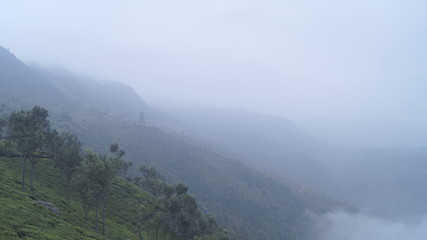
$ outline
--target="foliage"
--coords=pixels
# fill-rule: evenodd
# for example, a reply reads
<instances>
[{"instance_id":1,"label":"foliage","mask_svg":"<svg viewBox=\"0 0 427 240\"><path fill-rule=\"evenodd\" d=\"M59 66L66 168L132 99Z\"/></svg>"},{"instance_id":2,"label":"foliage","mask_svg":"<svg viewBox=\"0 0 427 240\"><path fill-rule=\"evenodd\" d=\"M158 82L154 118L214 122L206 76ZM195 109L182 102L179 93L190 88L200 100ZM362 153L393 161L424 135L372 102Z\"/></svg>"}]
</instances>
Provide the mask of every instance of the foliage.
<instances>
[{"instance_id":1,"label":"foliage","mask_svg":"<svg viewBox=\"0 0 427 240\"><path fill-rule=\"evenodd\" d=\"M287 186L241 164L237 161L212 149L162 131L145 123L141 124L121 115L135 115L132 119L137 119L141 109L146 113L144 117L148 124L156 115L142 101L130 88L123 89L116 84L103 84L92 81L76 81L72 75L63 77L44 71L35 71L27 67L6 50L0 47L0 68L4 77L0 78L0 98L14 109L31 106L35 103L48 107L52 116L51 121L56 128L75 133L79 138L85 148L89 148L98 153L106 153L104 147L115 141L121 143L128 151L126 157L134 163L129 172L135 174L138 170L136 166L144 165L155 168L164 175L167 182L175 184L184 183L189 189L189 193L199 201L199 209L214 215L220 225L224 226L248 239L256 239L260 236L266 236L271 239L301 239L308 228L304 216L305 212L312 209L316 202L304 201ZM74 184L76 188L72 191L70 208L77 204L80 208L78 212L83 216L84 205L90 206L87 212L87 224L93 224L95 206L90 197L96 189L88 187L87 179L80 178L82 172L78 172ZM163 206L153 197L150 203L136 203L127 209L129 213L147 214ZM124 187L124 183L114 178L111 191L120 191L121 195L112 194L106 205L110 205L116 200L122 204L133 199L124 200L120 197L134 191ZM107 212L107 236L120 228L113 228L108 219L120 215L113 211L124 206L118 204L107 208L113 212ZM6 148L1 141L2 154L13 155L20 153L18 144L12 142ZM149 226L139 235L146 240L156 229ZM116 222L130 224L133 232L135 220L129 217ZM166 194L171 197L175 195L174 188L158 185L170 191ZM76 198L72 195L86 195L89 204L84 204L84 198ZM40 180L46 177L50 173L43 170ZM36 183L38 193L44 187ZM266 157L260 154L259 161ZM60 181L59 177L49 181ZM121 238L132 238L125 234ZM195 239L204 239L198 235ZM116 184L123 187L115 188ZM83 217L78 220L85 222Z\"/></svg>"},{"instance_id":2,"label":"foliage","mask_svg":"<svg viewBox=\"0 0 427 240\"><path fill-rule=\"evenodd\" d=\"M111 145L112 152L117 154L110 156L89 152L82 158L80 154L81 145L76 137L67 132L60 133L55 130L50 131L47 119L47 110L39 119L45 119L47 124L43 125L43 134L34 130L32 124L39 124L39 121L30 121L26 118L29 112L22 111L12 113L10 122L12 127L11 138L21 153L27 149L20 145L30 143L38 147L29 154L36 152L38 158L49 148L52 159L41 160L42 170L36 171L40 176L40 181L36 183L37 190L29 193L18 191L14 185L19 184L16 176L18 165L15 158L0 158L0 187L2 191L0 213L1 221L0 236L12 239L27 237L33 239L101 239L101 234L109 239L140 239L154 235L157 240L166 239L218 239L216 235L229 239L226 232L216 224L206 225L207 221L197 209L196 200L185 193L187 188L183 185L173 187L162 181L158 190L163 197L156 198L145 193L132 184L115 176L121 167L121 158L125 152L119 148L117 144ZM160 181L161 175L153 168L146 173L146 179L155 178ZM65 177L67 196L65 201L60 182L61 175ZM54 213L37 202L47 203L55 209ZM102 218L102 232L99 228L99 210ZM35 139L39 140L43 145L34 144ZM71 188L71 182L74 179L74 188ZM28 166L23 166L24 173ZM36 138L41 134L44 138ZM24 178L22 184L26 184Z\"/></svg>"},{"instance_id":3,"label":"foliage","mask_svg":"<svg viewBox=\"0 0 427 240\"><path fill-rule=\"evenodd\" d=\"M167 182L174 184L184 183L188 187L189 193L197 199L201 211L212 214L217 220L219 224L245 239L255 239L258 233L266 235L271 239L303 239L310 228L306 212L312 210L307 208L303 200L287 186L242 164L235 160L207 148L188 143L177 136L172 136L152 127L135 123L113 121L107 118L83 118L84 125L78 133L89 147L96 149L100 146L109 144L107 140L112 139L124 145L129 153L128 158L136 164L145 166L144 174L156 176L156 172L161 172ZM156 196L162 196L161 191L162 185L156 177L145 181L145 176L139 176L143 189ZM99 136L95 141L90 141L90 136ZM138 174L138 170L133 173Z\"/></svg>"},{"instance_id":4,"label":"foliage","mask_svg":"<svg viewBox=\"0 0 427 240\"><path fill-rule=\"evenodd\" d=\"M21 170L16 158L0 158L0 193L0 239L19 239L23 237L31 239L105 239L100 234L95 231L95 228L91 221L85 221L79 198L72 194L70 200L71 204L67 204L65 198L62 193L61 174L54 166L53 160L45 159L40 162L41 167L36 170L40 176L38 180L35 184L37 191L29 192L19 191L17 186L21 183L15 175ZM109 228L106 234L107 239L135 239L131 222L133 218L133 213L130 209L141 204L147 204L148 209L153 206L147 203L155 201L151 197L129 184L118 180L119 182L114 184L112 191L119 193L110 203L108 207L111 209L111 216L108 221ZM35 204L35 200L40 200L47 201L55 205L59 210L59 214L55 214L44 207ZM93 214L89 214L88 219L94 219ZM40 174L42 169L44 174Z\"/></svg>"},{"instance_id":5,"label":"foliage","mask_svg":"<svg viewBox=\"0 0 427 240\"><path fill-rule=\"evenodd\" d=\"M164 180L158 171L153 167L149 168L143 165L139 169L139 171L142 177L136 177L132 178L134 183L138 185L144 190L155 196L158 196L162 194L162 191L164 187Z\"/></svg>"},{"instance_id":6,"label":"foliage","mask_svg":"<svg viewBox=\"0 0 427 240\"><path fill-rule=\"evenodd\" d=\"M13 112L9 118L9 126L8 139L16 143L17 149L20 153L23 159L22 188L25 190L26 160L29 160L31 164L30 175L30 188L33 189L34 169L39 160L41 155L46 151L46 142L48 129L49 127L48 114L47 110L38 106L34 106L31 110L27 111L22 110L18 112Z\"/></svg>"},{"instance_id":7,"label":"foliage","mask_svg":"<svg viewBox=\"0 0 427 240\"><path fill-rule=\"evenodd\" d=\"M232 238L229 234L216 224L216 222L212 216L205 217L198 208L195 198L187 194L187 187L183 184L179 184L175 186L165 183L160 175L155 168L148 168L141 165L140 172L143 177L134 177L133 181L137 183L143 189L149 187L152 193L161 198L160 205L151 211L139 216L137 227L138 230L151 226L155 229L151 239L158 239L161 232L167 230L173 233L176 238L185 240L188 239L220 239L227 240Z\"/></svg>"},{"instance_id":8,"label":"foliage","mask_svg":"<svg viewBox=\"0 0 427 240\"><path fill-rule=\"evenodd\" d=\"M108 157L104 155L99 155L92 153L88 153L85 157L79 178L82 183L78 186L82 188L84 195L81 195L82 199L87 206L86 208L86 216L90 206L94 206L96 210L96 217L95 224L97 230L98 228L98 209L100 208L102 212L102 233L105 234L105 228L106 206L110 192L112 183L118 169L116 159Z\"/></svg>"},{"instance_id":9,"label":"foliage","mask_svg":"<svg viewBox=\"0 0 427 240\"><path fill-rule=\"evenodd\" d=\"M127 177L127 172L129 168L130 167L134 164L133 163L132 161L127 161L121 158L125 155L126 152L122 149L121 150L118 144L119 143L114 143L110 145L110 153L114 154L116 165L118 172L118 176L125 178Z\"/></svg>"},{"instance_id":10,"label":"foliage","mask_svg":"<svg viewBox=\"0 0 427 240\"><path fill-rule=\"evenodd\" d=\"M81 150L81 144L78 140L77 137L67 132L63 132L59 134L55 131L53 131L51 142L53 157L54 155L55 166L59 168L62 172L65 183L65 189L67 197L67 202L69 202L70 195L71 189L71 179L78 169L78 167L82 161Z\"/></svg>"}]
</instances>

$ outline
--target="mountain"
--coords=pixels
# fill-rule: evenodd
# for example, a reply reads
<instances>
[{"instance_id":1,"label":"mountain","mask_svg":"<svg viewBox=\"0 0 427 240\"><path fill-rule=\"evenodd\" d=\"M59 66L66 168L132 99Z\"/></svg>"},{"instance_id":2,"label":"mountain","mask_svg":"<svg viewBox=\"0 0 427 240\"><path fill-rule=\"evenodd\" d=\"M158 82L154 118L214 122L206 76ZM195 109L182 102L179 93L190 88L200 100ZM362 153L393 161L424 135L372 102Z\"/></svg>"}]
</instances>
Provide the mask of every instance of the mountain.
<instances>
[{"instance_id":1,"label":"mountain","mask_svg":"<svg viewBox=\"0 0 427 240\"><path fill-rule=\"evenodd\" d=\"M126 85L118 82L104 81L97 81L88 77L77 76L64 69L56 72L48 71L39 67L33 66L32 68L36 70L41 76L55 86L64 95L76 101L89 108L97 108L101 111L112 113L120 116L129 118L133 120L138 120L142 111L145 111L148 107L144 101L137 95L133 89Z\"/></svg>"},{"instance_id":2,"label":"mountain","mask_svg":"<svg viewBox=\"0 0 427 240\"><path fill-rule=\"evenodd\" d=\"M322 157L333 148L330 145L310 135L301 129L288 119L279 116L262 114L240 109L222 109L211 107L172 105L160 104L156 107L169 114L181 132L194 137L196 142L203 142L207 145L215 146L218 150L238 159L251 166L277 176L283 176L294 181L310 185L315 188L322 187L315 184L323 172L319 171L325 167Z\"/></svg>"},{"instance_id":3,"label":"mountain","mask_svg":"<svg viewBox=\"0 0 427 240\"><path fill-rule=\"evenodd\" d=\"M227 233L224 229L220 228L212 217L201 214L194 200L186 194L178 193L167 196L154 196L142 190L140 186L113 175L105 208L91 198L86 187L80 187L88 183L77 180L83 175L84 164L77 168L75 175L80 175L71 178L71 187L64 188L63 174L56 165L55 160L47 158L40 159L36 171L37 180L34 185L34 189L23 191L20 177L22 172L21 158L10 157L0 157L0 192L0 239L91 239L156 239L160 240L173 239L189 239L185 234L193 235L199 240L219 239L230 240L235 239ZM182 212L175 212L176 206L182 207ZM183 213L187 222L181 221ZM9 153L13 152L13 147L8 149ZM88 197L83 199L82 195Z\"/></svg>"},{"instance_id":4,"label":"mountain","mask_svg":"<svg viewBox=\"0 0 427 240\"><path fill-rule=\"evenodd\" d=\"M186 134L196 136L197 140L213 146L232 157L238 158L243 162L262 170L272 175L286 178L330 195L337 199L343 199L353 202L364 211L377 216L395 219L413 220L424 216L427 212L427 208L424 203L427 196L426 186L427 178L425 172L427 160L427 148L423 147L396 146L384 147L349 147L329 144L311 136L287 119L277 116L256 113L243 110L231 110L193 106L183 106L158 104L158 108L169 114Z\"/></svg>"},{"instance_id":5,"label":"mountain","mask_svg":"<svg viewBox=\"0 0 427 240\"><path fill-rule=\"evenodd\" d=\"M75 104L72 100L62 95L60 91L42 76L32 69L28 67L6 49L0 46L0 86L1 84L0 93L2 98L2 102L7 104L10 106L24 106L28 107L33 103L44 104L48 104L53 107L69 107Z\"/></svg>"},{"instance_id":6,"label":"mountain","mask_svg":"<svg viewBox=\"0 0 427 240\"><path fill-rule=\"evenodd\" d=\"M77 134L85 146L99 152L107 152L106 146L113 142L118 142L126 151L128 159L134 162L134 173L141 164L156 167L170 183L183 183L188 186L190 192L200 203L205 212L213 214L221 224L246 239L303 239L309 236L310 219L306 212L323 213L338 208L355 209L345 203L331 200L326 196L314 193L302 195L298 188L294 188L276 178L242 164L238 158L227 156L213 148L193 141L181 135L165 131L145 121L136 120L142 110L146 119L164 126L161 121L170 123L170 119L163 114L147 106L132 89L121 84L100 82L67 74L26 67L7 51L3 50L4 58L1 69L5 69L10 60L20 67L3 75L1 81L6 84L14 80L13 75L14 71L24 71L27 75L15 79L22 81L31 79L33 85L42 84L48 89L52 89L52 96L44 95L44 89L32 88L23 83L7 92L19 100L2 98L8 106L28 106L32 104L39 104L48 107L54 126L62 130L68 130ZM26 98L30 92L35 92L38 98ZM319 206L314 198L321 199ZM111 93L112 99L104 101Z\"/></svg>"},{"instance_id":7,"label":"mountain","mask_svg":"<svg viewBox=\"0 0 427 240\"><path fill-rule=\"evenodd\" d=\"M150 112L150 116L156 117L156 111L149 108L139 95L130 87L124 84L118 82L104 81L99 81L86 77L77 76L66 70L57 68L53 71L46 70L34 64L27 66L19 60L11 53L7 49L0 47L0 83L2 87L0 90L3 103L10 105L19 105L29 107L29 103L34 104L46 105L58 110L62 109L78 111L84 108L90 109L94 108L102 112L106 112L135 120L140 120L142 112Z\"/></svg>"}]
</instances>

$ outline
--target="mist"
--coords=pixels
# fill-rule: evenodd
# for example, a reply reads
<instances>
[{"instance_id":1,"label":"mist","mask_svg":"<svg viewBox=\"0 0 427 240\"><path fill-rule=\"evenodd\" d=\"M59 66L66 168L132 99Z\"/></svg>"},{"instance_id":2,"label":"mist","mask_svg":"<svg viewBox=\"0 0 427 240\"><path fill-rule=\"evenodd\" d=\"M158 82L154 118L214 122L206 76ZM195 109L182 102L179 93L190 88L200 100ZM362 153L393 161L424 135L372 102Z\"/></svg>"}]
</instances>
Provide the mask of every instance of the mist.
<instances>
[{"instance_id":1,"label":"mist","mask_svg":"<svg viewBox=\"0 0 427 240\"><path fill-rule=\"evenodd\" d=\"M135 160L156 164L173 179L183 179L197 190L197 197L220 209L219 216L225 216L237 209L253 222L265 206L270 215L256 223L264 226L263 231L239 224L241 215L227 215L232 227L251 235L254 229L261 239L265 234L281 238L269 224L277 223L295 230L290 223L298 225L304 212L314 212L316 240L368 240L427 239L427 170L427 1L415 0L303 1L253 0L174 0L142 1L83 0L65 1L49 0L27 1L4 0L0 2L0 47L0 57L4 58L1 80L14 87L0 89L3 98L32 105L35 99L68 113L78 109L94 121L113 120L117 131L129 130L123 140L133 146ZM83 132L92 131L90 137L107 141L116 135L97 136L102 131L89 127ZM236 193L232 206L222 199ZM30 81L40 86L39 92L28 87ZM247 199L256 201L247 209L243 203ZM328 212L343 206L350 210ZM275 211L277 206L283 206L283 212ZM51 97L47 89L57 91ZM295 204L288 208L283 202ZM127 127L137 127L141 133Z\"/></svg>"},{"instance_id":2,"label":"mist","mask_svg":"<svg viewBox=\"0 0 427 240\"><path fill-rule=\"evenodd\" d=\"M420 145L427 140L420 134L412 139L413 129L426 131L427 113L425 103L427 49L425 45L427 34L425 26L427 5L424 1L317 1L311 0L296 2L267 0L263 1L173 1L60 1L45 0L20 2L3 0L0 6L0 23L1 43L25 60L60 64L73 71L99 78L124 82L132 86L147 101L162 101L204 104L210 106L245 109L287 117L317 136L336 144L359 145L398 145L407 144ZM378 124L393 125L397 132L391 135L383 134L387 129L376 131L359 131ZM348 125L355 126L346 130L350 137L342 134L341 128Z\"/></svg>"},{"instance_id":3,"label":"mist","mask_svg":"<svg viewBox=\"0 0 427 240\"><path fill-rule=\"evenodd\" d=\"M342 212L328 213L320 219L318 219L318 227L322 229L321 233L317 239L322 240L340 240L344 239L351 240L399 240L403 239L412 240L417 240L426 239L427 235L427 219L424 218L420 221L411 223L399 222L394 222L361 214L351 214Z\"/></svg>"}]
</instances>

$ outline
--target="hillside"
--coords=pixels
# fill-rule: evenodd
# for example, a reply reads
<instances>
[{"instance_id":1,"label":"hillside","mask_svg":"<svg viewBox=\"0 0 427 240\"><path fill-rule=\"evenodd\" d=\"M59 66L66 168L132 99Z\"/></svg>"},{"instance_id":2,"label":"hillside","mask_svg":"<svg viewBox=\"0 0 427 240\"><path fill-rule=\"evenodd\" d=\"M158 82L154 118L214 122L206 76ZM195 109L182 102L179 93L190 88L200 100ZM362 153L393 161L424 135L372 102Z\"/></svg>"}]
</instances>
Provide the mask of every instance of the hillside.
<instances>
[{"instance_id":1,"label":"hillside","mask_svg":"<svg viewBox=\"0 0 427 240\"><path fill-rule=\"evenodd\" d=\"M104 146L110 140L118 142L127 150L129 159L133 161L135 166L142 164L155 167L164 175L169 182L176 183L182 182L188 186L191 192L201 203L206 212L211 213L225 226L236 232L242 234L247 240L256 232L273 236L272 239L281 239L285 237L292 239L299 239L309 227L304 219L306 208L304 204L286 185L278 183L271 178L245 166L235 159L229 158L204 147L190 144L177 137L165 133L155 128L139 124L106 117L86 118L77 123L74 129L82 139L90 148L102 150L98 146Z\"/></svg>"},{"instance_id":2,"label":"hillside","mask_svg":"<svg viewBox=\"0 0 427 240\"><path fill-rule=\"evenodd\" d=\"M69 78L61 79L53 74L48 82L38 71L26 69L37 77L27 77L36 83L40 78L54 88L54 92L66 99L63 103L59 97L54 102L44 99L40 100L27 99L25 93L34 90L22 85L16 95L21 102L6 99L5 103L15 109L20 106L24 107L33 104L40 104L49 109L52 125L61 130L67 130L77 135L85 147L101 153L106 151L105 147L112 142L118 142L127 152L126 158L134 162L133 174L141 164L157 168L169 183L183 183L189 187L189 191L200 203L201 208L207 213L213 214L221 225L240 235L245 239L270 239L274 240L291 239L299 240L308 237L310 226L310 219L306 212L312 212L320 214L339 208L351 208L348 204L332 200L320 194L302 196L288 185L241 163L237 158L227 156L209 147L194 142L175 134L171 134L140 121L135 121L129 116L123 116L113 108L109 109L95 104L96 101L87 101L82 98L74 97L78 94L86 94L92 97L98 96L87 88L80 89L79 81ZM64 81L68 84L54 84L55 81ZM17 59L9 54L10 62ZM105 91L101 84L97 91ZM147 109L147 117L154 116ZM76 86L72 92L68 86ZM141 101L137 100L136 106L140 106ZM141 113L138 107L137 115ZM69 102L76 103L70 106Z\"/></svg>"},{"instance_id":3,"label":"hillside","mask_svg":"<svg viewBox=\"0 0 427 240\"><path fill-rule=\"evenodd\" d=\"M0 189L1 193L0 200L0 235L2 239L128 239L182 239L167 227L154 222L145 216L150 216L150 212L160 211L163 199L154 197L133 184L122 179L116 177L112 185L110 197L106 207L106 230L105 235L101 234L100 226L98 231L95 222L95 212L90 210L87 219L82 207L82 203L76 191L72 190L71 199L67 204L65 188L62 184L63 180L59 170L54 167L51 159L43 159L35 172L38 177L33 190L25 192L21 190L20 174L21 172L20 159L0 157ZM214 220L202 217L200 225L207 224L203 227L205 232L199 235L196 239L231 239L222 229L218 228ZM52 204L51 209L46 205L40 204L40 202Z\"/></svg>"},{"instance_id":4,"label":"hillside","mask_svg":"<svg viewBox=\"0 0 427 240\"><path fill-rule=\"evenodd\" d=\"M180 126L180 131L218 149L232 157L239 158L243 162L280 178L284 177L312 189L326 193L340 199L345 199L354 203L363 211L375 215L388 218L409 220L423 217L427 212L427 208L424 203L427 195L427 191L423 184L427 179L425 172L427 160L427 149L423 147L397 146L389 147L354 147L336 146L320 141L306 133L291 121L282 117L245 111L192 106L177 106L164 104L159 107L175 119L175 124Z\"/></svg>"},{"instance_id":5,"label":"hillside","mask_svg":"<svg viewBox=\"0 0 427 240\"><path fill-rule=\"evenodd\" d=\"M20 159L0 157L0 215L0 235L2 239L105 239L102 235L96 232L93 222L94 216L93 212L89 215L89 219L85 221L83 210L77 196L72 195L70 207L66 204L60 171L52 167L51 160L43 159L37 169L37 179L34 192L22 192L21 187L20 176L21 172ZM108 204L109 211L107 221L108 226L106 235L108 239L136 239L133 223L135 219L135 210L142 211L144 206L147 210L156 206L156 199L135 186L122 180L116 180L113 187L114 196ZM36 204L36 200L49 202L59 209L59 214L55 213L40 205Z\"/></svg>"},{"instance_id":6,"label":"hillside","mask_svg":"<svg viewBox=\"0 0 427 240\"><path fill-rule=\"evenodd\" d=\"M77 103L62 95L61 92L39 74L27 66L19 60L11 53L6 49L0 46L0 82L1 86L0 91L2 103L6 103L10 106L24 107L30 107L32 102L36 102L40 104L48 104L54 107L72 107Z\"/></svg>"},{"instance_id":7,"label":"hillside","mask_svg":"<svg viewBox=\"0 0 427 240\"><path fill-rule=\"evenodd\" d=\"M325 167L318 161L330 147L328 144L310 135L288 119L279 116L264 114L238 109L223 109L211 107L170 105L163 104L158 107L169 114L181 131L201 142L213 146L251 166L274 175L284 176L295 181L303 183L316 182L318 178L318 170Z\"/></svg>"}]
</instances>

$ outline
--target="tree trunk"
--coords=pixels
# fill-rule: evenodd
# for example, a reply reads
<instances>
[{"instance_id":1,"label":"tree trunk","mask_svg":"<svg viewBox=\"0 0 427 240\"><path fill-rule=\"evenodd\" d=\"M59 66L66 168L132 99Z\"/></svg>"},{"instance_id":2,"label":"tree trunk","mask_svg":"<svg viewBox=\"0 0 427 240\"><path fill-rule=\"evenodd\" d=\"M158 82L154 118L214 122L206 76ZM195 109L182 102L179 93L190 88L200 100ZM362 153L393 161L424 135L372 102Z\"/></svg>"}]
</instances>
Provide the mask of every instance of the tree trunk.
<instances>
[{"instance_id":1,"label":"tree trunk","mask_svg":"<svg viewBox=\"0 0 427 240\"><path fill-rule=\"evenodd\" d=\"M159 224L157 224L155 231L155 240L158 240L158 236Z\"/></svg>"},{"instance_id":2,"label":"tree trunk","mask_svg":"<svg viewBox=\"0 0 427 240\"><path fill-rule=\"evenodd\" d=\"M22 191L25 191L25 183L26 167L26 158L21 155L22 167Z\"/></svg>"},{"instance_id":3,"label":"tree trunk","mask_svg":"<svg viewBox=\"0 0 427 240\"><path fill-rule=\"evenodd\" d=\"M96 211L95 224L95 228L98 233L98 205L96 205Z\"/></svg>"},{"instance_id":4,"label":"tree trunk","mask_svg":"<svg viewBox=\"0 0 427 240\"><path fill-rule=\"evenodd\" d=\"M102 233L104 237L105 235L105 221L106 217L105 206L105 199L103 200L102 213L102 218L103 224Z\"/></svg>"},{"instance_id":5,"label":"tree trunk","mask_svg":"<svg viewBox=\"0 0 427 240\"><path fill-rule=\"evenodd\" d=\"M30 189L33 190L34 190L33 186L34 176L34 169L36 164L35 162L31 162L30 177Z\"/></svg>"},{"instance_id":6,"label":"tree trunk","mask_svg":"<svg viewBox=\"0 0 427 240\"><path fill-rule=\"evenodd\" d=\"M68 175L66 179L67 181L66 185L66 189L67 205L71 206L70 205L70 178Z\"/></svg>"},{"instance_id":7,"label":"tree trunk","mask_svg":"<svg viewBox=\"0 0 427 240\"><path fill-rule=\"evenodd\" d=\"M89 209L86 205L84 202L84 217L86 221L88 218L88 213Z\"/></svg>"}]
</instances>

